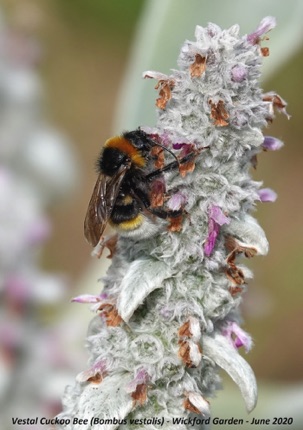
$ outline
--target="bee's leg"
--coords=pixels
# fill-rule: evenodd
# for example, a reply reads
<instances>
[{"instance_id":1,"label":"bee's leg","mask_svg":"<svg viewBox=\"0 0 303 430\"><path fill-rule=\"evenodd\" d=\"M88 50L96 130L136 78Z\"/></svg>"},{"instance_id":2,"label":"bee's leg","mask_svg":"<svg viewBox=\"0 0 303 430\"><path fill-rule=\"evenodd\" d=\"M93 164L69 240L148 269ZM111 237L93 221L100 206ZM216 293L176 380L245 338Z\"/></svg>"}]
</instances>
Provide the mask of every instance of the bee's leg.
<instances>
[{"instance_id":1,"label":"bee's leg","mask_svg":"<svg viewBox=\"0 0 303 430\"><path fill-rule=\"evenodd\" d=\"M181 161L180 159L180 162L174 161L170 163L162 168L155 170L144 177L144 178L147 182L150 181L158 176L160 176L162 173L174 170L179 167L179 165Z\"/></svg>"},{"instance_id":2,"label":"bee's leg","mask_svg":"<svg viewBox=\"0 0 303 430\"><path fill-rule=\"evenodd\" d=\"M146 208L150 213L162 219L175 218L176 218L185 213L184 209L177 210L175 211L167 209L157 208L153 208L149 207L147 208Z\"/></svg>"},{"instance_id":3,"label":"bee's leg","mask_svg":"<svg viewBox=\"0 0 303 430\"><path fill-rule=\"evenodd\" d=\"M104 237L102 236L97 244L94 248L91 254L93 256L97 256L95 257L100 258L102 254L105 247L109 249L110 254L106 257L110 259L111 259L115 253L116 251L116 246L118 238L118 237L117 233L113 235Z\"/></svg>"},{"instance_id":4,"label":"bee's leg","mask_svg":"<svg viewBox=\"0 0 303 430\"><path fill-rule=\"evenodd\" d=\"M185 212L184 209L182 209L175 211L169 209L165 209L160 207L155 207L157 208L151 207L151 205L150 200L147 194L142 190L134 186L133 186L131 194L133 194L134 197L138 198L148 212L163 219L171 218L175 218L181 215Z\"/></svg>"},{"instance_id":5,"label":"bee's leg","mask_svg":"<svg viewBox=\"0 0 303 430\"><path fill-rule=\"evenodd\" d=\"M132 186L130 190L130 194L136 199L137 198L142 203L144 207L148 209L150 206L150 200L147 194L141 189L137 187L136 187L134 183L132 183Z\"/></svg>"},{"instance_id":6,"label":"bee's leg","mask_svg":"<svg viewBox=\"0 0 303 430\"><path fill-rule=\"evenodd\" d=\"M189 218L189 223L191 224L190 216L188 212L183 208L173 211L173 210L158 208L148 208L149 212L154 215L158 217L166 220L169 222L167 227L168 231L175 232L180 232L182 229L183 222L185 218Z\"/></svg>"}]
</instances>

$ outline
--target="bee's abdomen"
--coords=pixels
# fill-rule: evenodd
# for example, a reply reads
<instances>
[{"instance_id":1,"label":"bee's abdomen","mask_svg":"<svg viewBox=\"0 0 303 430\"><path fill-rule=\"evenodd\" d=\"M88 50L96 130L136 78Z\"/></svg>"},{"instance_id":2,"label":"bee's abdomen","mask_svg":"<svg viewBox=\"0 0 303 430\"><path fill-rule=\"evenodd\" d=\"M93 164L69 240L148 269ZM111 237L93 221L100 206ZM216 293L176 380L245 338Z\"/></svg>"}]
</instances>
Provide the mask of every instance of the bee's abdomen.
<instances>
[{"instance_id":1,"label":"bee's abdomen","mask_svg":"<svg viewBox=\"0 0 303 430\"><path fill-rule=\"evenodd\" d=\"M129 194L120 202L115 204L114 208L112 212L110 221L113 227L118 227L124 230L133 230L139 227L143 222L143 217L140 211L140 208L136 200L134 200Z\"/></svg>"}]
</instances>

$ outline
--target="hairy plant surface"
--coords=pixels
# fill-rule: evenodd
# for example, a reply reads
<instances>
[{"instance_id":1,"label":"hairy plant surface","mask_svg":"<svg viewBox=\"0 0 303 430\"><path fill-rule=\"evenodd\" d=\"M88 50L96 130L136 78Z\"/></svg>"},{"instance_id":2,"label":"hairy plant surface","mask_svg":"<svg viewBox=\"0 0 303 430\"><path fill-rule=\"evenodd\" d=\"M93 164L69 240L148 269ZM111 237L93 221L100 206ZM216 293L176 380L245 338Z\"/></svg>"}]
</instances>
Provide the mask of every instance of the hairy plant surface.
<instances>
[{"instance_id":1,"label":"hairy plant surface","mask_svg":"<svg viewBox=\"0 0 303 430\"><path fill-rule=\"evenodd\" d=\"M257 398L257 388L253 371L238 352L238 348L251 349L252 339L240 327L239 305L252 273L238 260L268 253L268 242L262 229L251 214L257 202L274 201L276 196L272 190L260 188L262 184L251 179L251 170L257 167L257 157L260 152L279 149L283 143L272 137L264 137L261 130L274 120L274 108L285 113L285 102L275 93L263 93L259 85L260 69L263 57L269 56L269 49L261 46L263 35L275 26L275 20L267 16L253 33L240 37L237 24L226 31L211 23L205 28L196 26L196 42L184 42L178 61L179 70L173 70L169 76L153 71L144 72L144 77L156 79L159 93L156 103L159 113L156 128L141 127L151 137L178 156L179 166L154 179L151 186L152 205L181 214L164 221L147 214L148 221L157 226L152 231L148 229L138 237L119 234L111 265L104 280L104 289L99 296L82 295L74 301L92 303L99 313L90 325L87 342L90 355L90 367L78 375L76 385L67 389L64 398L64 409L59 417L65 429L154 429L159 428L184 430L190 428L205 429L210 415L210 399L221 385L217 367L224 369L239 386L248 411L254 410ZM163 151L168 160L156 159L157 167L172 162L172 156ZM85 425L73 421L74 417L88 420ZM151 157L149 171L155 168Z\"/></svg>"}]
</instances>

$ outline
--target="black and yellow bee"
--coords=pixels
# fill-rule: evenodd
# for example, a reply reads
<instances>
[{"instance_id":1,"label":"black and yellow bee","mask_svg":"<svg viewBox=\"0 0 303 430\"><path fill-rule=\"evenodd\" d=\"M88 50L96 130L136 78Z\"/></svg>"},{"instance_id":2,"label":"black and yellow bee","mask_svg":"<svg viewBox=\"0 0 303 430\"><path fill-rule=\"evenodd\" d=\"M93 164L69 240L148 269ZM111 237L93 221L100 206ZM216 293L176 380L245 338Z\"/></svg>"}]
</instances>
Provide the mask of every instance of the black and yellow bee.
<instances>
[{"instance_id":1,"label":"black and yellow bee","mask_svg":"<svg viewBox=\"0 0 303 430\"><path fill-rule=\"evenodd\" d=\"M153 181L162 176L164 172L171 171L178 168L181 164L193 157L192 153L178 160L175 154L142 130L137 130L124 133L120 136L113 137L107 140L97 161L98 178L89 203L84 225L85 237L92 246L96 246L100 241L107 223L118 230L121 234L131 236L149 235L157 229L153 218L157 217L163 219L178 217L182 214L183 210L173 211L163 206L153 207L151 203L151 192ZM159 147L171 154L176 159L160 168L154 168L155 157L151 154L154 147Z\"/></svg>"}]
</instances>

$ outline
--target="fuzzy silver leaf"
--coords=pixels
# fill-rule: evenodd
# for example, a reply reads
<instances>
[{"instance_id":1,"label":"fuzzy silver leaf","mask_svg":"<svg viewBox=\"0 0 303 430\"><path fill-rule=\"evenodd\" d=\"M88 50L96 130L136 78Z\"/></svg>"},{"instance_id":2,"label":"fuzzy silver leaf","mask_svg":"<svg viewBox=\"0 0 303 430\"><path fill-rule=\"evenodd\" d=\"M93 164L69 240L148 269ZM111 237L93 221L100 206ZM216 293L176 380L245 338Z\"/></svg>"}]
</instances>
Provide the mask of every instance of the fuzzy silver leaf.
<instances>
[{"instance_id":1,"label":"fuzzy silver leaf","mask_svg":"<svg viewBox=\"0 0 303 430\"><path fill-rule=\"evenodd\" d=\"M258 255L267 255L269 247L268 241L263 230L254 218L251 215L245 214L239 220L233 219L226 229L226 231L240 240L238 242L240 246L251 248L255 248Z\"/></svg>"},{"instance_id":2,"label":"fuzzy silver leaf","mask_svg":"<svg viewBox=\"0 0 303 430\"><path fill-rule=\"evenodd\" d=\"M75 409L71 412L70 416L83 416L88 420L88 424L71 424L71 427L63 427L67 430L89 430L93 429L112 430L116 429L119 425L112 422L114 417L118 420L122 420L129 414L133 407L133 400L126 390L126 386L130 381L130 375L118 373L107 377L99 384L91 383L85 386L78 400L78 403ZM91 425L92 418L96 418L100 420L100 424ZM102 420L107 420L107 423L102 423ZM64 416L65 420L68 416Z\"/></svg>"},{"instance_id":3,"label":"fuzzy silver leaf","mask_svg":"<svg viewBox=\"0 0 303 430\"><path fill-rule=\"evenodd\" d=\"M148 259L149 260L137 260L132 263L129 268L121 283L121 291L118 298L117 307L119 314L126 323L131 317L135 311L144 301L147 296L154 290L161 287L163 280L170 276L170 271L167 265L160 261Z\"/></svg>"},{"instance_id":4,"label":"fuzzy silver leaf","mask_svg":"<svg viewBox=\"0 0 303 430\"><path fill-rule=\"evenodd\" d=\"M238 386L239 387L245 402L247 411L250 412L255 408L257 401L257 386L255 376L250 366L236 350L226 337L216 333L213 337L205 336L203 338L203 347L204 355L211 359L220 367L225 370Z\"/></svg>"}]
</instances>

